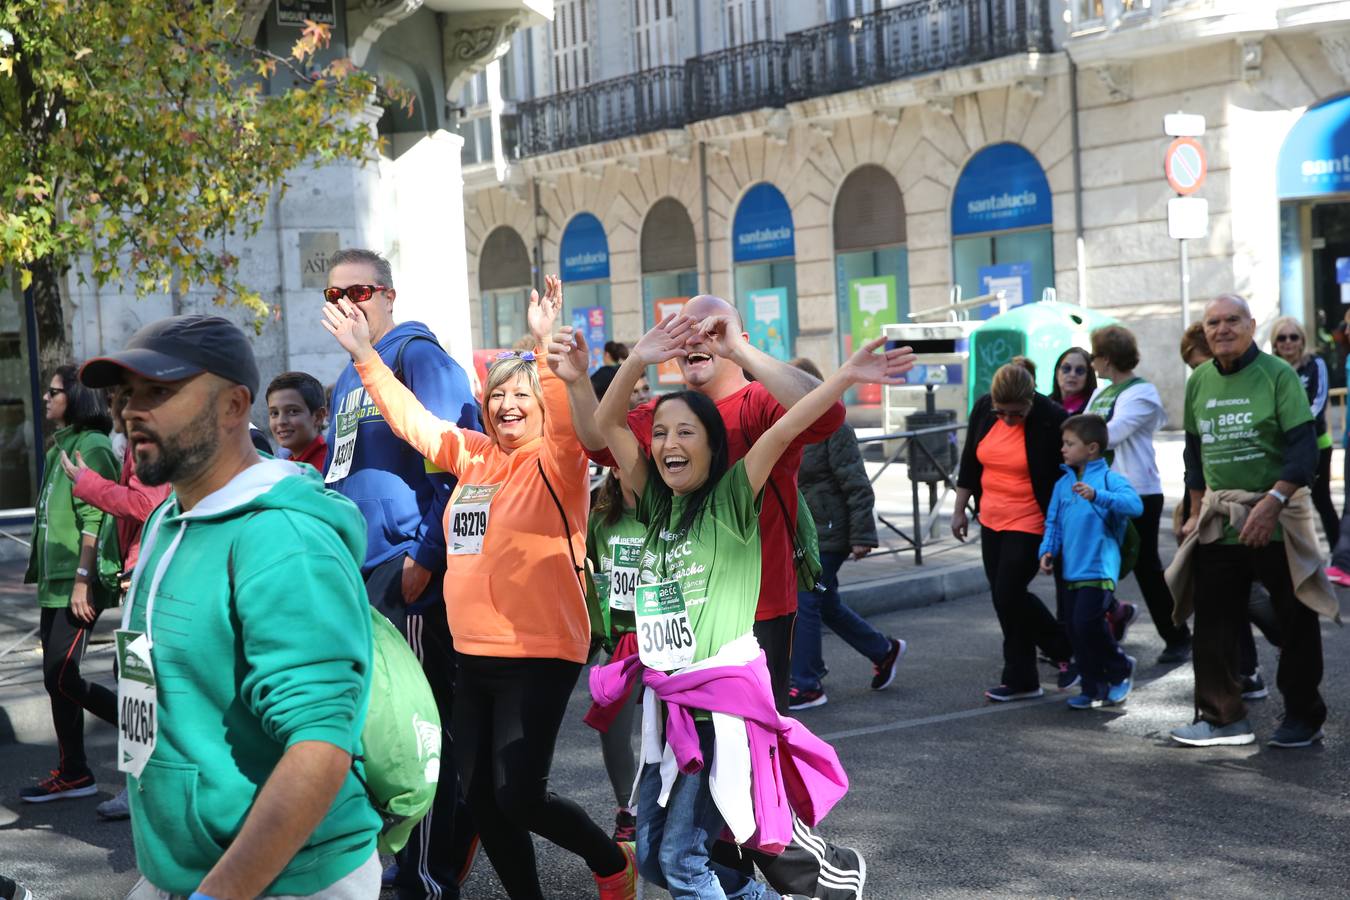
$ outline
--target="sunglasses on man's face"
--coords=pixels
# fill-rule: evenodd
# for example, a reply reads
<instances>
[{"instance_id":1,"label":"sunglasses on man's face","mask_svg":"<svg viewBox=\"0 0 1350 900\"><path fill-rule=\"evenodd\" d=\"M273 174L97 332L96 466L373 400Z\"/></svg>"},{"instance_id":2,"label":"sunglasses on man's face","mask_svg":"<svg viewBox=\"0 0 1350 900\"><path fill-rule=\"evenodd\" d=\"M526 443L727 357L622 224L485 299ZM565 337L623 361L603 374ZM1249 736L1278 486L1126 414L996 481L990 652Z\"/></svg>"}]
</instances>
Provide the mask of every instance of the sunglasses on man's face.
<instances>
[{"instance_id":1,"label":"sunglasses on man's face","mask_svg":"<svg viewBox=\"0 0 1350 900\"><path fill-rule=\"evenodd\" d=\"M1281 334L1276 336L1276 343L1292 343L1301 341L1301 336L1297 334Z\"/></svg>"},{"instance_id":2,"label":"sunglasses on man's face","mask_svg":"<svg viewBox=\"0 0 1350 900\"><path fill-rule=\"evenodd\" d=\"M1086 374L1087 368L1082 365L1074 365L1065 363L1061 365L1060 370L1061 374L1068 375L1076 375L1081 376Z\"/></svg>"},{"instance_id":3,"label":"sunglasses on man's face","mask_svg":"<svg viewBox=\"0 0 1350 900\"><path fill-rule=\"evenodd\" d=\"M345 296L354 303L362 303L368 301L376 292L387 290L385 285L353 284L344 288L332 287L324 289L323 295L327 303L336 303Z\"/></svg>"}]
</instances>

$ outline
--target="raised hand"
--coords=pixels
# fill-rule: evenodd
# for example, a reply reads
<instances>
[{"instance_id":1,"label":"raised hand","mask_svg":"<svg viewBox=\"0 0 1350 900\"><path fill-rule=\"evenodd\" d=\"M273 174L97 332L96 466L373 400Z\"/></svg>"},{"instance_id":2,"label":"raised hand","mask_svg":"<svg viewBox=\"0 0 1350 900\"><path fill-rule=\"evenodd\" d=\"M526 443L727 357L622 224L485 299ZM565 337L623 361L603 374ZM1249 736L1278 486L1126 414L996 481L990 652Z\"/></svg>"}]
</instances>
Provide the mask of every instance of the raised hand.
<instances>
[{"instance_id":1,"label":"raised hand","mask_svg":"<svg viewBox=\"0 0 1350 900\"><path fill-rule=\"evenodd\" d=\"M76 450L75 457L73 462L63 449L60 456L61 464L65 472L72 483L76 482L80 474L88 468L84 461L80 452Z\"/></svg>"},{"instance_id":2,"label":"raised hand","mask_svg":"<svg viewBox=\"0 0 1350 900\"><path fill-rule=\"evenodd\" d=\"M527 313L527 320L531 335L535 338L538 346L546 346L553 331L553 326L563 308L563 296L561 280L557 274L545 276L545 294L541 297L537 291L531 291Z\"/></svg>"},{"instance_id":3,"label":"raised hand","mask_svg":"<svg viewBox=\"0 0 1350 900\"><path fill-rule=\"evenodd\" d=\"M570 384L586 377L589 369L589 353L583 334L571 326L564 326L550 341L547 346L547 362L554 373L563 381Z\"/></svg>"},{"instance_id":4,"label":"raised hand","mask_svg":"<svg viewBox=\"0 0 1350 900\"><path fill-rule=\"evenodd\" d=\"M324 318L321 323L356 362L363 362L375 353L371 344L369 328L363 312L347 299L342 297L337 304L325 303L323 310Z\"/></svg>"},{"instance_id":5,"label":"raised hand","mask_svg":"<svg viewBox=\"0 0 1350 900\"><path fill-rule=\"evenodd\" d=\"M904 375L914 367L916 356L910 347L902 347L878 353L874 352L884 346L887 340L884 336L873 339L852 355L840 369L852 383L897 384L904 383Z\"/></svg>"},{"instance_id":6,"label":"raised hand","mask_svg":"<svg viewBox=\"0 0 1350 900\"><path fill-rule=\"evenodd\" d=\"M746 345L742 332L737 327L738 323L732 316L719 315L705 318L696 324L689 339L690 349L697 348L724 358L733 358L735 353Z\"/></svg>"},{"instance_id":7,"label":"raised hand","mask_svg":"<svg viewBox=\"0 0 1350 900\"><path fill-rule=\"evenodd\" d=\"M669 316L645 334L632 349L632 354L640 359L645 365L655 365L687 354L686 344L693 332L695 320L682 313Z\"/></svg>"}]
</instances>

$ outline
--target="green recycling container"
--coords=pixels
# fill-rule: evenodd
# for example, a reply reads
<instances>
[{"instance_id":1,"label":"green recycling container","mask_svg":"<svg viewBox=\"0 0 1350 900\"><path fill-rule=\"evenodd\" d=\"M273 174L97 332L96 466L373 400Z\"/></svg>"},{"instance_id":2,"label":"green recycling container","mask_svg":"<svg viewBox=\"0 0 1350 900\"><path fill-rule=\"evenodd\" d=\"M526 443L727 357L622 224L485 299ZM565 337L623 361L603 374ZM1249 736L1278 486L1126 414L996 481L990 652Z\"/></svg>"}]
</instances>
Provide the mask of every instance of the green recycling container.
<instances>
[{"instance_id":1,"label":"green recycling container","mask_svg":"<svg viewBox=\"0 0 1350 900\"><path fill-rule=\"evenodd\" d=\"M1076 305L1053 301L1044 301L1020 305L989 319L972 332L969 345L972 376L969 380L968 408L981 396L989 391L992 378L997 369L1016 356L1026 356L1036 364L1037 391L1047 395L1053 390L1054 365L1061 353L1073 346L1090 349L1090 334L1093 329L1118 322L1115 318Z\"/></svg>"}]
</instances>

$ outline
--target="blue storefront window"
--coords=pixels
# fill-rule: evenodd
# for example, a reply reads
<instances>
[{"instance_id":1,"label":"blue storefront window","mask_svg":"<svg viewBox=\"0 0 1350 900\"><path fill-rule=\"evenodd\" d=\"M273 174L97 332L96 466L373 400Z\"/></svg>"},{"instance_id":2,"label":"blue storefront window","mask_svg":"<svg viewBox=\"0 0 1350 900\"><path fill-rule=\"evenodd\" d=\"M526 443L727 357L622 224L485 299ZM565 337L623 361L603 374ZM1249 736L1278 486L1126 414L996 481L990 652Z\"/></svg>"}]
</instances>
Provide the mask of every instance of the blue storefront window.
<instances>
[{"instance_id":1,"label":"blue storefront window","mask_svg":"<svg viewBox=\"0 0 1350 900\"><path fill-rule=\"evenodd\" d=\"M1350 193L1350 94L1310 107L1297 121L1282 144L1277 167L1277 194L1283 200L1346 193Z\"/></svg>"},{"instance_id":2,"label":"blue storefront window","mask_svg":"<svg viewBox=\"0 0 1350 900\"><path fill-rule=\"evenodd\" d=\"M1011 304L1039 301L1045 289L1054 286L1052 215L1052 195L1044 172L1034 155L1016 143L1000 143L983 148L971 158L959 177L952 199L953 277L966 299L985 293L990 280L998 277L1006 290L1013 281L1010 276L1015 272L1020 290L1008 292Z\"/></svg>"}]
</instances>

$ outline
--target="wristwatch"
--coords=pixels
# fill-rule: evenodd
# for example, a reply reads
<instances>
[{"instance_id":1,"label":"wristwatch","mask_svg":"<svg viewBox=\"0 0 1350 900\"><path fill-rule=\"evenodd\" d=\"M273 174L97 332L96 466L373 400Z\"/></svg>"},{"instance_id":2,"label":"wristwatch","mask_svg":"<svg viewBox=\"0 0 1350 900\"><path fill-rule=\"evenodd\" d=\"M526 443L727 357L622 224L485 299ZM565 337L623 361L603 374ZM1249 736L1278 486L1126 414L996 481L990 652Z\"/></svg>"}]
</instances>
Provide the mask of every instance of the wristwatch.
<instances>
[{"instance_id":1,"label":"wristwatch","mask_svg":"<svg viewBox=\"0 0 1350 900\"><path fill-rule=\"evenodd\" d=\"M87 568L79 567L76 571L78 577L88 578L90 576L90 572Z\"/></svg>"},{"instance_id":2,"label":"wristwatch","mask_svg":"<svg viewBox=\"0 0 1350 900\"><path fill-rule=\"evenodd\" d=\"M1282 507L1287 506L1290 498L1274 488L1272 488L1266 493L1274 498L1280 503Z\"/></svg>"}]
</instances>

